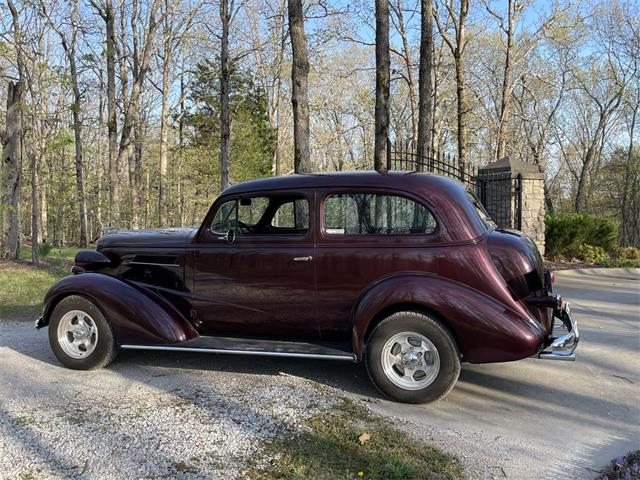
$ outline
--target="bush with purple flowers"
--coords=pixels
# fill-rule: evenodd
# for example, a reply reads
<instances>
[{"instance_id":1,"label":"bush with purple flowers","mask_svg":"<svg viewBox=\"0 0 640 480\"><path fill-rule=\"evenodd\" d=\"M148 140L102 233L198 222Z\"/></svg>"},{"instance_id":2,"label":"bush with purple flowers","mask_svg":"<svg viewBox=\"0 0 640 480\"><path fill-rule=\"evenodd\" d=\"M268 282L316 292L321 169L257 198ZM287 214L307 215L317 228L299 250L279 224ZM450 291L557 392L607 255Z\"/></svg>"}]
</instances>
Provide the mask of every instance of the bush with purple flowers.
<instances>
[{"instance_id":1,"label":"bush with purple flowers","mask_svg":"<svg viewBox=\"0 0 640 480\"><path fill-rule=\"evenodd\" d=\"M640 450L636 450L614 459L611 463L601 470L600 474L596 478L596 480L640 480Z\"/></svg>"}]
</instances>

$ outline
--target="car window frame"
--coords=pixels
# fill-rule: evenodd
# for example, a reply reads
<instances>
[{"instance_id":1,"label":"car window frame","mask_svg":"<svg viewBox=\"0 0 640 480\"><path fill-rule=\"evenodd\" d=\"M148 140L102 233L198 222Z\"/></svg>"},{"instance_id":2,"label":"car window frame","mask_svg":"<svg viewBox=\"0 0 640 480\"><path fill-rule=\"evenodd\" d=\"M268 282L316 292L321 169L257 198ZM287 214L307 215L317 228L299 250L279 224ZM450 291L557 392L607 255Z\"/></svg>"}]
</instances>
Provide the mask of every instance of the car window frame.
<instances>
[{"instance_id":1,"label":"car window frame","mask_svg":"<svg viewBox=\"0 0 640 480\"><path fill-rule=\"evenodd\" d=\"M443 230L441 218L430 204L422 198L409 192L402 191L381 187L359 187L321 188L321 192L316 195L316 201L319 208L318 217L318 226L319 238L325 241L322 243L340 243L340 239L348 243L354 243L372 241L379 244L383 238L389 243L422 243L426 242L431 243L440 239ZM382 195L389 195L396 196L410 200L417 203L427 209L434 219L436 223L436 227L434 231L430 233L402 234L333 234L326 231L324 210L326 201L330 196L344 194L352 194L355 193L370 193Z\"/></svg>"},{"instance_id":2,"label":"car window frame","mask_svg":"<svg viewBox=\"0 0 640 480\"><path fill-rule=\"evenodd\" d=\"M203 244L210 244L231 245L218 237L221 234L215 234L211 229L212 223L217 213L222 206L229 201L235 200L237 203L243 198L281 196L285 197L298 196L307 200L309 207L309 226L305 234L286 233L268 234L237 235L232 245L250 244L256 241L263 244L276 243L307 243L315 239L316 213L316 198L315 189L308 189L293 189L261 190L241 192L219 197L214 203L203 224L201 233L198 236L198 243Z\"/></svg>"}]
</instances>

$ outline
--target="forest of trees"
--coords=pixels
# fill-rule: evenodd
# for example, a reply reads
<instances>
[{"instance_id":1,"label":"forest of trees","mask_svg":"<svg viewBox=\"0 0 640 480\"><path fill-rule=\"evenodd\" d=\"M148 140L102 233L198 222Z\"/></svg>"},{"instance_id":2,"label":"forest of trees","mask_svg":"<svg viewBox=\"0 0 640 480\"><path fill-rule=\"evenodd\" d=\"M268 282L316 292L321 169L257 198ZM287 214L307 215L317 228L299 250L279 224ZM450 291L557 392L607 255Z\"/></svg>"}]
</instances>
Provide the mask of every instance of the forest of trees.
<instances>
[{"instance_id":1,"label":"forest of trees","mask_svg":"<svg viewBox=\"0 0 640 480\"><path fill-rule=\"evenodd\" d=\"M39 243L86 246L108 228L149 228L198 224L216 195L228 185L252 178L300 172L387 168L387 141L412 140L423 155L435 151L454 154L462 169L480 166L508 155L540 167L546 173L546 210L553 212L599 213L619 220L625 243L640 243L640 151L638 144L640 97L640 4L635 0L588 2L541 0L190 0L0 0L0 131L3 153L0 189L0 257L17 258L20 243L32 243L35 261Z\"/></svg>"}]
</instances>

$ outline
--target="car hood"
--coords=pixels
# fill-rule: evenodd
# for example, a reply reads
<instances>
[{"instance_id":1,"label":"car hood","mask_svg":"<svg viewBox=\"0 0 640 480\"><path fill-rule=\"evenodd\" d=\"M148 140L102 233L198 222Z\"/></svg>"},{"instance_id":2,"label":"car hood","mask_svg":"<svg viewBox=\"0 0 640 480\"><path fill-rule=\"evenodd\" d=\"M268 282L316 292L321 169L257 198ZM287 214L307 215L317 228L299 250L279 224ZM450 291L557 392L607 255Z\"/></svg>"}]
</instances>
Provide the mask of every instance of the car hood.
<instances>
[{"instance_id":1,"label":"car hood","mask_svg":"<svg viewBox=\"0 0 640 480\"><path fill-rule=\"evenodd\" d=\"M97 241L97 250L109 247L119 247L123 246L132 247L183 247L190 242L197 231L197 227L189 227L187 228L177 228L145 230L115 230L107 232Z\"/></svg>"}]
</instances>

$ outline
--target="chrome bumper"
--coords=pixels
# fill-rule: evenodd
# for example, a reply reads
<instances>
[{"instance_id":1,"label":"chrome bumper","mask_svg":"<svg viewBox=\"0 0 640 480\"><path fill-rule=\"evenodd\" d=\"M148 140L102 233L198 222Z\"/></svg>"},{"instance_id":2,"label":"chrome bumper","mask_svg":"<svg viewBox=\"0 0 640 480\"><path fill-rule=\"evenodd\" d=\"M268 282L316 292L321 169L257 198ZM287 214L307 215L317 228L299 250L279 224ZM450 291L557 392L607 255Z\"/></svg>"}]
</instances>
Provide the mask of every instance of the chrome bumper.
<instances>
[{"instance_id":1,"label":"chrome bumper","mask_svg":"<svg viewBox=\"0 0 640 480\"><path fill-rule=\"evenodd\" d=\"M541 359L554 360L575 361L575 351L579 342L579 333L576 321L572 319L568 304L564 303L559 309L554 309L554 325L552 334L549 344L537 356ZM565 334L557 337L553 336L556 329L567 330ZM555 318L561 319L562 325L555 325Z\"/></svg>"}]
</instances>

